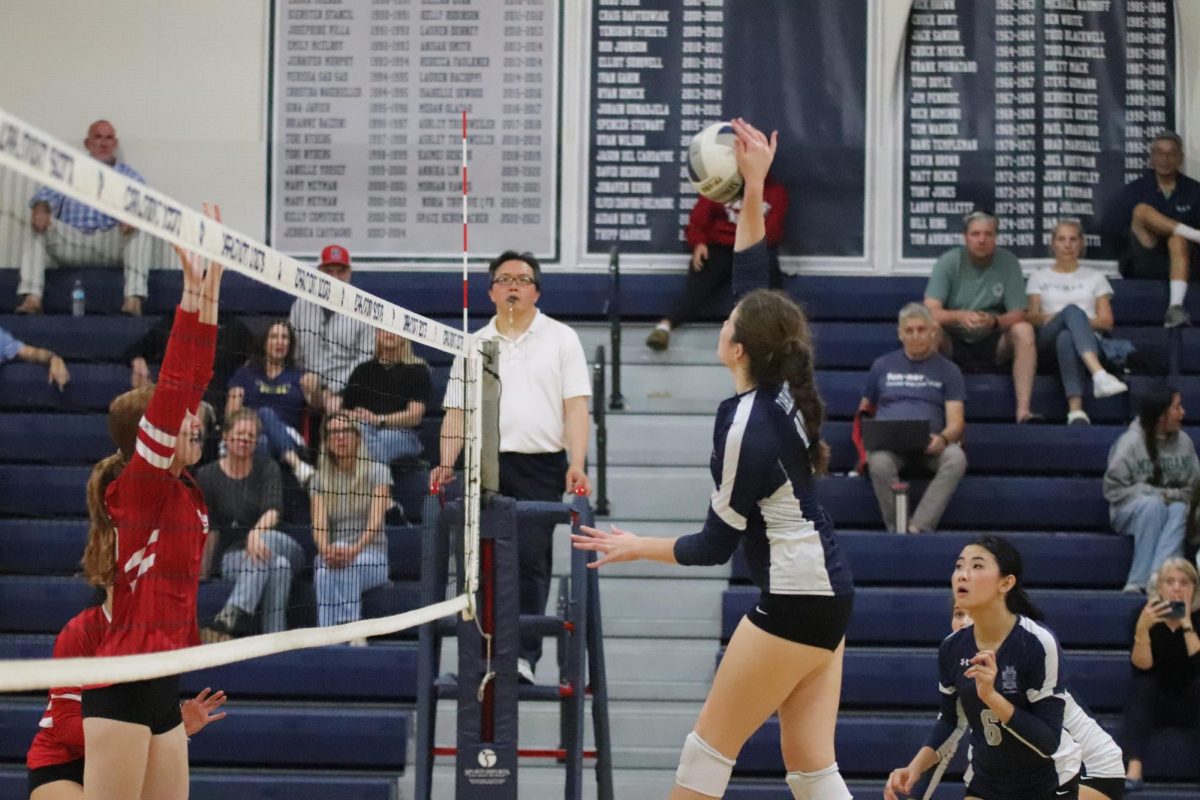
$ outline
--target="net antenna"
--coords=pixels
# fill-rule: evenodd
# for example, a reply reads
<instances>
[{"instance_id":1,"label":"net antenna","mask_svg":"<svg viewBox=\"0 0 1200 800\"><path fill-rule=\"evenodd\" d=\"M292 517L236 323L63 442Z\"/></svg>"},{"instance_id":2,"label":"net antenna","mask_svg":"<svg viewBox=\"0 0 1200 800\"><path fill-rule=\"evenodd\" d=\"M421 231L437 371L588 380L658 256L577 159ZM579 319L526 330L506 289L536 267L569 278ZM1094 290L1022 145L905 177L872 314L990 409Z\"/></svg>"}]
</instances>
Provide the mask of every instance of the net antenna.
<instances>
[{"instance_id":1,"label":"net antenna","mask_svg":"<svg viewBox=\"0 0 1200 800\"><path fill-rule=\"evenodd\" d=\"M136 181L0 108L0 169L24 177L169 244L184 248L253 280L361 322L464 359L464 402L465 460L477 474L480 461L479 418L481 361L478 337L413 312L346 283L333 280L311 267ZM477 558L472 557L466 592L431 606L399 614L319 628L302 628L159 653L92 659L0 660L0 692L27 691L62 686L143 680L202 669L294 649L329 645L357 638L388 634L469 609L477 581ZM468 477L464 550L470 554L478 553L478 483Z\"/></svg>"}]
</instances>

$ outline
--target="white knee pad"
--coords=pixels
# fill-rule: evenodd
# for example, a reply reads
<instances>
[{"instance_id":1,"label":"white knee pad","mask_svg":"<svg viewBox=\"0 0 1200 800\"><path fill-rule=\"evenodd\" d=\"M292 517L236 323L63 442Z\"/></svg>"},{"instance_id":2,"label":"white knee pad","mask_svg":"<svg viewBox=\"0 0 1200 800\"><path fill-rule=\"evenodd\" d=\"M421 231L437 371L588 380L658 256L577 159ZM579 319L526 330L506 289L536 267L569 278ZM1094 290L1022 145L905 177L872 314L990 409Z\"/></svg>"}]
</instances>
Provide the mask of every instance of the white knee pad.
<instances>
[{"instance_id":1,"label":"white knee pad","mask_svg":"<svg viewBox=\"0 0 1200 800\"><path fill-rule=\"evenodd\" d=\"M719 798L723 796L731 775L735 760L727 758L708 744L693 731L686 738L681 754L675 782L679 786L709 797Z\"/></svg>"},{"instance_id":2,"label":"white knee pad","mask_svg":"<svg viewBox=\"0 0 1200 800\"><path fill-rule=\"evenodd\" d=\"M836 761L828 767L818 771L809 773L799 771L787 772L786 781L796 800L854 800L839 773Z\"/></svg>"}]
</instances>

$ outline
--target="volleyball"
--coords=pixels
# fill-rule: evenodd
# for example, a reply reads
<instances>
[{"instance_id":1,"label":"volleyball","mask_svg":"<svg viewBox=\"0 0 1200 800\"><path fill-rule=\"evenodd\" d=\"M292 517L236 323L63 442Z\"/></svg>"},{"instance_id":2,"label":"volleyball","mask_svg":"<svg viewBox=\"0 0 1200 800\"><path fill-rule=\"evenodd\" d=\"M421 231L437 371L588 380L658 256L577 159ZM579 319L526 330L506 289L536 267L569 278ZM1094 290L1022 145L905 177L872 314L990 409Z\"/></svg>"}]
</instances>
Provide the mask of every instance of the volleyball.
<instances>
[{"instance_id":1,"label":"volleyball","mask_svg":"<svg viewBox=\"0 0 1200 800\"><path fill-rule=\"evenodd\" d=\"M726 122L717 122L703 129L692 138L688 151L688 173L690 181L700 194L713 202L722 203L731 202L741 194L744 181L737 167L734 145L736 135L731 125Z\"/></svg>"}]
</instances>

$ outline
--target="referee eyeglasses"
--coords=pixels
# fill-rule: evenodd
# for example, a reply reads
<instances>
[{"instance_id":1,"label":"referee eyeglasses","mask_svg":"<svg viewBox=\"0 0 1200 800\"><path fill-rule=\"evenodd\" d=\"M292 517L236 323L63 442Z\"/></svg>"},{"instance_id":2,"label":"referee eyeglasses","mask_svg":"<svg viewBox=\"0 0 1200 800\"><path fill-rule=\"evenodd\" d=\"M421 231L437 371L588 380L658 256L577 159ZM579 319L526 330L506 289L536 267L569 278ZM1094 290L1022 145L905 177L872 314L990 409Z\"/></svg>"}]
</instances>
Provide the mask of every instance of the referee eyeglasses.
<instances>
[{"instance_id":1,"label":"referee eyeglasses","mask_svg":"<svg viewBox=\"0 0 1200 800\"><path fill-rule=\"evenodd\" d=\"M492 280L492 285L529 287L536 284L536 279L530 275L501 275Z\"/></svg>"}]
</instances>

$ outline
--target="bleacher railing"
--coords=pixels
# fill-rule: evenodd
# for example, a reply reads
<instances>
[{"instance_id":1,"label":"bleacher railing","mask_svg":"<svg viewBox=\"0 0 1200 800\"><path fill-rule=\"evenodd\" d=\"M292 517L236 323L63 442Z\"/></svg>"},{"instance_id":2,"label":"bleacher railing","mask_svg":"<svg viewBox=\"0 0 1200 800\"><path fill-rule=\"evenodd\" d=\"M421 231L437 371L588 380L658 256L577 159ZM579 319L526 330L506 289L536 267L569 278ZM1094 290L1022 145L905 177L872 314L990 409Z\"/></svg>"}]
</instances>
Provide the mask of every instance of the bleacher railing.
<instances>
[{"instance_id":1,"label":"bleacher railing","mask_svg":"<svg viewBox=\"0 0 1200 800\"><path fill-rule=\"evenodd\" d=\"M621 317L620 294L620 257L618 249L615 245L610 251L608 272L609 278L606 312L610 328L610 342L612 353L612 393L609 399L609 408L613 410L624 410L624 400L621 390Z\"/></svg>"},{"instance_id":2,"label":"bleacher railing","mask_svg":"<svg viewBox=\"0 0 1200 800\"><path fill-rule=\"evenodd\" d=\"M606 408L606 353L604 345L597 345L593 365L593 417L595 428L596 457L595 515L607 517L610 511L607 493L607 431Z\"/></svg>"}]
</instances>

